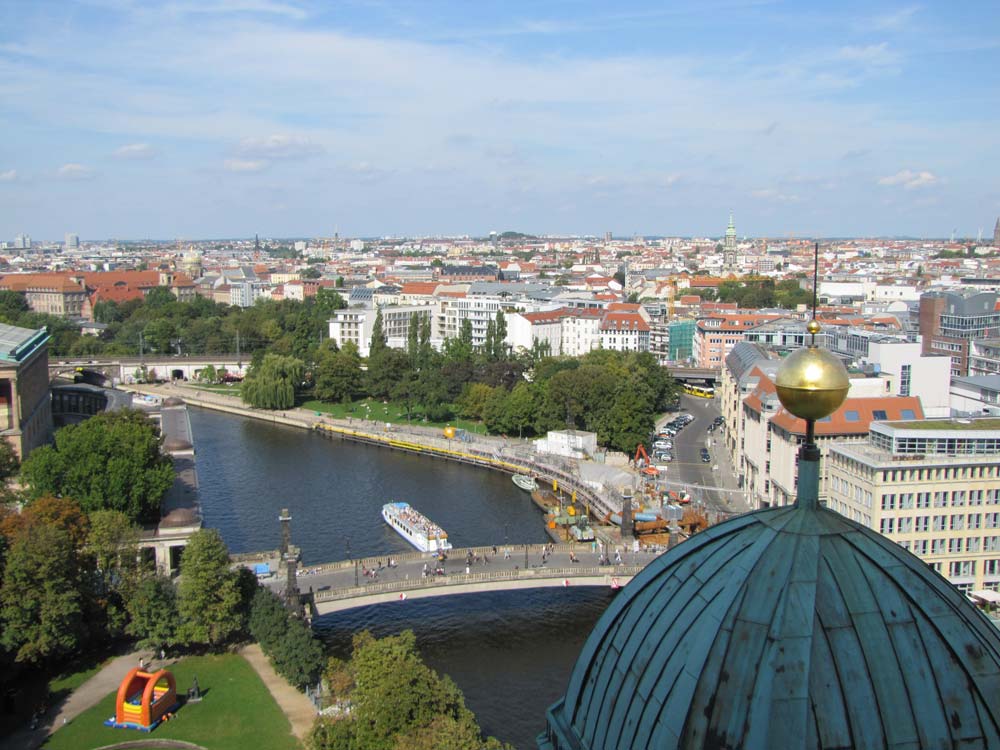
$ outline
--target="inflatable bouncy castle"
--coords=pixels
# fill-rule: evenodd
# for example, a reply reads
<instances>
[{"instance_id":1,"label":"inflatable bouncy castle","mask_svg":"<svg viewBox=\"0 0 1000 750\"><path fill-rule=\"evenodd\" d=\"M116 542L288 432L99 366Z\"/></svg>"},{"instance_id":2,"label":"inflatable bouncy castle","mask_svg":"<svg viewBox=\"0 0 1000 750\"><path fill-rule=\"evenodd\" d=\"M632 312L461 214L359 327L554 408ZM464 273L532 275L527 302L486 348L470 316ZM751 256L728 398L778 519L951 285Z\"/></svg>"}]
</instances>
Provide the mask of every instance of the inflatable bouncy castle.
<instances>
[{"instance_id":1,"label":"inflatable bouncy castle","mask_svg":"<svg viewBox=\"0 0 1000 750\"><path fill-rule=\"evenodd\" d=\"M163 669L151 674L134 667L125 677L119 687L116 700L116 715L104 723L117 728L132 728L148 732L153 730L165 716L178 708L175 680L171 672Z\"/></svg>"}]
</instances>

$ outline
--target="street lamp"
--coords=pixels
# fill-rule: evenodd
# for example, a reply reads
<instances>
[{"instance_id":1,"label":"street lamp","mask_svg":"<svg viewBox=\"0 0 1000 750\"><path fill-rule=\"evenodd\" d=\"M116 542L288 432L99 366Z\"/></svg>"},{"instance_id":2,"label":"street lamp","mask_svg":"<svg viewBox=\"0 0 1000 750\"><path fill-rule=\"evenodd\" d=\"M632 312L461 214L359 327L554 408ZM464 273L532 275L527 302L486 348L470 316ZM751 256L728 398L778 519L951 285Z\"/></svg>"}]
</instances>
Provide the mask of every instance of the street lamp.
<instances>
[{"instance_id":1,"label":"street lamp","mask_svg":"<svg viewBox=\"0 0 1000 750\"><path fill-rule=\"evenodd\" d=\"M529 567L529 561L528 557L529 551L529 545L525 543L525 560L524 567L526 571Z\"/></svg>"}]
</instances>

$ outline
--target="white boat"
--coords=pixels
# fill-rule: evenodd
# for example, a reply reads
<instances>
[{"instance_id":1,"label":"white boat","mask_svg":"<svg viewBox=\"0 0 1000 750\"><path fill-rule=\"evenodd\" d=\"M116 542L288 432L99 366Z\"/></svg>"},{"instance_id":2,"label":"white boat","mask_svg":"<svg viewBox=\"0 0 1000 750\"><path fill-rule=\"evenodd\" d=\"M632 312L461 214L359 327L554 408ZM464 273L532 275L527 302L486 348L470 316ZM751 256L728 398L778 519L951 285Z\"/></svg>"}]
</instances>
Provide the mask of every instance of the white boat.
<instances>
[{"instance_id":1,"label":"white boat","mask_svg":"<svg viewBox=\"0 0 1000 750\"><path fill-rule=\"evenodd\" d=\"M525 475L514 474L512 477L512 481L520 488L526 491L531 492L537 489L537 482L533 477Z\"/></svg>"},{"instance_id":2,"label":"white boat","mask_svg":"<svg viewBox=\"0 0 1000 750\"><path fill-rule=\"evenodd\" d=\"M382 514L384 521L405 539L419 550L426 552L438 552L452 549L446 533L436 524L405 502L391 502L383 505Z\"/></svg>"}]
</instances>

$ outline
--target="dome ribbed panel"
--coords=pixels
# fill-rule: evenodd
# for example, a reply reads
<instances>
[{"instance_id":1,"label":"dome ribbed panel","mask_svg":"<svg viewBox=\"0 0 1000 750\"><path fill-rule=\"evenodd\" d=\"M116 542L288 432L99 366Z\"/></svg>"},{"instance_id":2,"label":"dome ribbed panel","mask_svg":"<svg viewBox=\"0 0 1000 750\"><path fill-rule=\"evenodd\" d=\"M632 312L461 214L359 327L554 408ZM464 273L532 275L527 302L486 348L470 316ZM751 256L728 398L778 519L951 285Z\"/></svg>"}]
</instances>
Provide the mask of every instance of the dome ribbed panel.
<instances>
[{"instance_id":1,"label":"dome ribbed panel","mask_svg":"<svg viewBox=\"0 0 1000 750\"><path fill-rule=\"evenodd\" d=\"M1000 747L1000 633L951 586L912 555L877 534L827 510L784 508L750 514L707 530L657 560L629 584L596 625L573 672L565 699L549 711L549 734L557 750L796 747L832 749Z\"/></svg>"}]
</instances>

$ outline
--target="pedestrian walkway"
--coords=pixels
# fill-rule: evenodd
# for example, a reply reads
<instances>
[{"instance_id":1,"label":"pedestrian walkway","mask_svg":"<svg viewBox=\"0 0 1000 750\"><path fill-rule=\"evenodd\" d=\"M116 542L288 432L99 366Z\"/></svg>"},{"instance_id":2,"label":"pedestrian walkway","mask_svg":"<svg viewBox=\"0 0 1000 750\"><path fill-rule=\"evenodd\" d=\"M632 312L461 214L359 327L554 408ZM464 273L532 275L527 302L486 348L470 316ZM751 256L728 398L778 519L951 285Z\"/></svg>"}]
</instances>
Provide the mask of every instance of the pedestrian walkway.
<instances>
[{"instance_id":1,"label":"pedestrian walkway","mask_svg":"<svg viewBox=\"0 0 1000 750\"><path fill-rule=\"evenodd\" d=\"M289 721L294 735L301 740L305 737L314 724L317 713L313 705L307 697L292 686L282 677L275 672L269 660L264 654L259 645L255 643L244 647L239 652L247 661L260 677L276 702Z\"/></svg>"},{"instance_id":2,"label":"pedestrian walkway","mask_svg":"<svg viewBox=\"0 0 1000 750\"><path fill-rule=\"evenodd\" d=\"M32 730L26 727L0 740L0 750L22 750L41 747L49 735L87 710L115 691L128 672L143 659L148 665L151 654L147 651L135 651L111 660L98 672L58 704L52 707L41 719L36 729Z\"/></svg>"}]
</instances>

